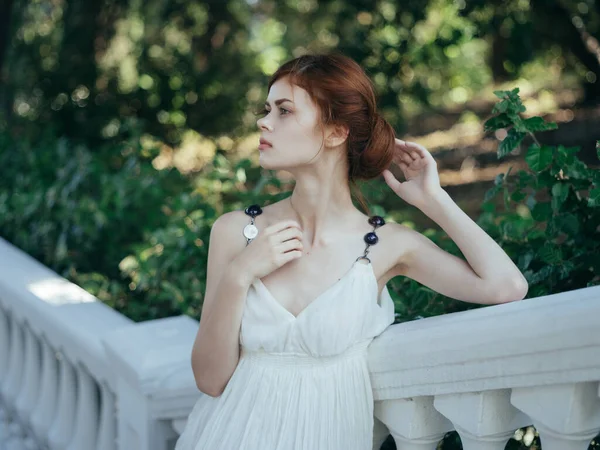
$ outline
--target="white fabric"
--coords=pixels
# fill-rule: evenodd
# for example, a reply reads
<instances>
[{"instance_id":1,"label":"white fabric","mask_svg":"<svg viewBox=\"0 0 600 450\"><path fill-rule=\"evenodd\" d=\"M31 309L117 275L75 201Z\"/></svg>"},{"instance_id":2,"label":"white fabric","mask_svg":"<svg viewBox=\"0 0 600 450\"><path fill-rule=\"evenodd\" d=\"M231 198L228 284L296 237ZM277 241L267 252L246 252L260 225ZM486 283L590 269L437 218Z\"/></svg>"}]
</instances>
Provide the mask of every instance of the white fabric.
<instances>
[{"instance_id":1,"label":"white fabric","mask_svg":"<svg viewBox=\"0 0 600 450\"><path fill-rule=\"evenodd\" d=\"M373 339L394 322L394 305L386 286L378 298L378 284L371 264L358 260L346 274L316 298L296 317L279 303L260 280L254 282L248 292L242 320L240 337L241 351L239 363L220 397L201 396L190 414L185 428L176 445L176 450L371 450L373 446L373 397L366 359L367 349Z\"/></svg>"}]
</instances>

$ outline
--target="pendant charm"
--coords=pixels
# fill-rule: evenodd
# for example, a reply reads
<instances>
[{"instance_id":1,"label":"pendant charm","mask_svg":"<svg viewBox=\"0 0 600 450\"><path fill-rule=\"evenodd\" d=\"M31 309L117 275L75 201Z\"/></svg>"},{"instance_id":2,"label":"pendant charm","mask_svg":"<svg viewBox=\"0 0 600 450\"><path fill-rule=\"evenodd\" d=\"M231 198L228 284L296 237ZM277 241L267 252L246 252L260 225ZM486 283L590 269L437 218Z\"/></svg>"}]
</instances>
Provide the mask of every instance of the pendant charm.
<instances>
[{"instance_id":1,"label":"pendant charm","mask_svg":"<svg viewBox=\"0 0 600 450\"><path fill-rule=\"evenodd\" d=\"M243 230L243 234L247 239L251 240L255 238L258 234L258 228L253 224L249 224L245 226Z\"/></svg>"}]
</instances>

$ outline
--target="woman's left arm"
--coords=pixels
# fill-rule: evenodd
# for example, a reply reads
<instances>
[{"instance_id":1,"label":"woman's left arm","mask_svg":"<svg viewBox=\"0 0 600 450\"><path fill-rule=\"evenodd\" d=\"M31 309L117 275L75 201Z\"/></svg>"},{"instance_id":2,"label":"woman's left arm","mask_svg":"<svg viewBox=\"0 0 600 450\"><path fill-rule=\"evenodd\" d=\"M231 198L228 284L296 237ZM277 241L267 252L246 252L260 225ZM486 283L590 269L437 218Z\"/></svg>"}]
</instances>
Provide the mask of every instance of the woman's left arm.
<instances>
[{"instance_id":1,"label":"woman's left arm","mask_svg":"<svg viewBox=\"0 0 600 450\"><path fill-rule=\"evenodd\" d=\"M478 303L501 303L524 299L529 287L524 276L500 246L457 205L440 185L435 160L425 148L417 144L396 139L396 147L394 161L403 171L406 181L400 183L389 170L384 171L384 177L388 185L400 198L417 207L440 226L457 245L467 260L467 262L441 249L426 237L405 227L401 227L410 234L411 248L402 256L402 274L419 282L445 295L462 300Z\"/></svg>"}]
</instances>

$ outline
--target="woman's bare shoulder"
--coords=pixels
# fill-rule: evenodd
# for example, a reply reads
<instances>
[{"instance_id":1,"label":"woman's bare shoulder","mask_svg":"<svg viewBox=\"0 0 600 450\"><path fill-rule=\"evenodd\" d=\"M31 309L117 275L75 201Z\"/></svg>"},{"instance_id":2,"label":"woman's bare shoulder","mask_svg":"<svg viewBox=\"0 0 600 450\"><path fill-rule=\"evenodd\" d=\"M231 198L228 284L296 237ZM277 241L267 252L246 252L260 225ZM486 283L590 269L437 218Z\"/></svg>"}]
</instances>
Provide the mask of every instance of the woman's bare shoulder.
<instances>
[{"instance_id":1,"label":"woman's bare shoulder","mask_svg":"<svg viewBox=\"0 0 600 450\"><path fill-rule=\"evenodd\" d=\"M218 217L213 224L211 232L211 240L225 240L230 245L241 250L246 246L246 240L243 234L244 227L250 223L251 217L245 213L245 208L227 212ZM255 223L259 230L277 221L285 219L283 216L283 210L280 206L281 201L264 206L259 204L263 212L255 217Z\"/></svg>"},{"instance_id":2,"label":"woman's bare shoulder","mask_svg":"<svg viewBox=\"0 0 600 450\"><path fill-rule=\"evenodd\" d=\"M417 248L419 242L424 236L419 232L403 224L389 221L379 232L383 239L390 244L387 248L392 251L395 263L398 265L403 265L406 261L408 255Z\"/></svg>"}]
</instances>

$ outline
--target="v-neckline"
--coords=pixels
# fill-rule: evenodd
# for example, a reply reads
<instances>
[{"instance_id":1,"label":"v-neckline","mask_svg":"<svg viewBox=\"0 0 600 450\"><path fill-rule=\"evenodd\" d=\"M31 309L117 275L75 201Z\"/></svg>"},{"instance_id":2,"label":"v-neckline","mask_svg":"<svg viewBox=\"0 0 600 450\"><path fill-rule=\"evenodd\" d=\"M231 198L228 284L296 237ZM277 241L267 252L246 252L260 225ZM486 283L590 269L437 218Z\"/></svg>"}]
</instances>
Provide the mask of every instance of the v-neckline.
<instances>
[{"instance_id":1,"label":"v-neckline","mask_svg":"<svg viewBox=\"0 0 600 450\"><path fill-rule=\"evenodd\" d=\"M321 298L322 298L340 284L355 270L356 266L367 266L369 274L373 279L377 286L377 280L371 262L363 263L356 260L345 274L328 287L318 295L309 303L296 315L283 306L270 291L259 277L255 281L256 284L260 285L270 299L283 311L295 321L296 321Z\"/></svg>"}]
</instances>

